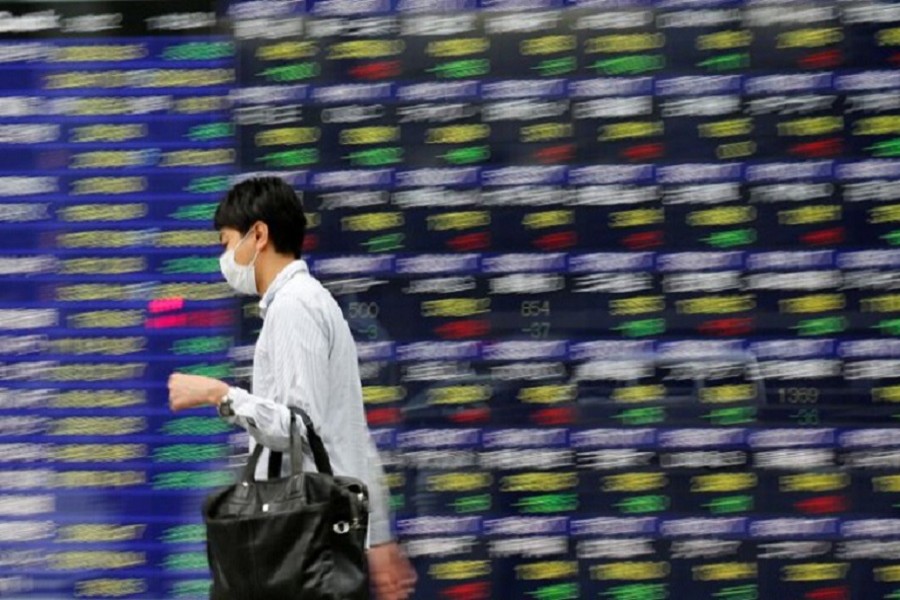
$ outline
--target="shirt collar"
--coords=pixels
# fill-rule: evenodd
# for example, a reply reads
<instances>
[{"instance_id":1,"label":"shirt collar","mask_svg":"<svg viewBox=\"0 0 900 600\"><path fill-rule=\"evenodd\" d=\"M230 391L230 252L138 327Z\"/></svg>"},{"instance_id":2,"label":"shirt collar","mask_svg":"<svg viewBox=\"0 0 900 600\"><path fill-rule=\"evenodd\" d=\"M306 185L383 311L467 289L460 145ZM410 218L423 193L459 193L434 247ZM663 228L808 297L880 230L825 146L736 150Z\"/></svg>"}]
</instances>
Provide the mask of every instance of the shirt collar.
<instances>
[{"instance_id":1,"label":"shirt collar","mask_svg":"<svg viewBox=\"0 0 900 600\"><path fill-rule=\"evenodd\" d=\"M259 304L260 308L261 316L264 317L267 309L280 289L291 279L296 275L301 273L306 274L309 272L308 267L305 261L301 259L297 259L283 268L273 280Z\"/></svg>"}]
</instances>

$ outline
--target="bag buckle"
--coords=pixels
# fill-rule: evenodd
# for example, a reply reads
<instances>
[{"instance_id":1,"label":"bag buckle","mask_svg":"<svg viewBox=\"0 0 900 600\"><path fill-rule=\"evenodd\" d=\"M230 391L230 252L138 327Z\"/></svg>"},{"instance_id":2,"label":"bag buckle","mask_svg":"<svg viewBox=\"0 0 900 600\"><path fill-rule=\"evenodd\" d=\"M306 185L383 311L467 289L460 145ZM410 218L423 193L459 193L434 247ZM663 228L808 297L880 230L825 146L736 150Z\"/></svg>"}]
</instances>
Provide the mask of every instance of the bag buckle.
<instances>
[{"instance_id":1,"label":"bag buckle","mask_svg":"<svg viewBox=\"0 0 900 600\"><path fill-rule=\"evenodd\" d=\"M337 533L342 535L347 533L352 529L357 530L362 528L361 521L358 512L356 503L351 500L350 505L351 520L349 522L344 520L336 522L333 526L333 530ZM365 504L365 495L361 492L356 493L358 504Z\"/></svg>"},{"instance_id":2,"label":"bag buckle","mask_svg":"<svg viewBox=\"0 0 900 600\"><path fill-rule=\"evenodd\" d=\"M360 521L358 518L354 517L351 522L345 521L340 521L336 522L333 526L333 530L337 533L342 535L348 533L351 529L356 530L361 528Z\"/></svg>"}]
</instances>

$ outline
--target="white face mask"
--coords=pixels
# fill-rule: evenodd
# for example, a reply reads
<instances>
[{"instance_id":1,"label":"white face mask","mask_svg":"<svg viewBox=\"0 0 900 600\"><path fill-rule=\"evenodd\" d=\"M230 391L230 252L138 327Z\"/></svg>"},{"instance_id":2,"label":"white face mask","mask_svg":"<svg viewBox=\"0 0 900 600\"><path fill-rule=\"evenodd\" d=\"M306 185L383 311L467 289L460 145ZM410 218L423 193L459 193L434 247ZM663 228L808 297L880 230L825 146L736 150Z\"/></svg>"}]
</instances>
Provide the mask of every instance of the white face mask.
<instances>
[{"instance_id":1,"label":"white face mask","mask_svg":"<svg viewBox=\"0 0 900 600\"><path fill-rule=\"evenodd\" d=\"M220 258L220 269L226 281L236 292L246 295L256 295L258 292L255 277L255 264L258 254L258 249L249 265L241 265L236 262L235 257L235 252L253 232L252 228L240 241L234 248L225 252Z\"/></svg>"}]
</instances>

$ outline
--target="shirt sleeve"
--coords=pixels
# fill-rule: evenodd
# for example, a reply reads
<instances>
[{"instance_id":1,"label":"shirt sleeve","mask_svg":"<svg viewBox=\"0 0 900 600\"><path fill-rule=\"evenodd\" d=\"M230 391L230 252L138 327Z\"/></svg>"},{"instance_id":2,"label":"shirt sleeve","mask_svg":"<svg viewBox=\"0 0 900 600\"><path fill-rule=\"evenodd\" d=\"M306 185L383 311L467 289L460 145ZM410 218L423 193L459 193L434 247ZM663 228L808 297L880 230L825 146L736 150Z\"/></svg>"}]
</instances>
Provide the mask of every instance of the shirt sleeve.
<instances>
[{"instance_id":1,"label":"shirt sleeve","mask_svg":"<svg viewBox=\"0 0 900 600\"><path fill-rule=\"evenodd\" d=\"M278 452L286 452L289 448L289 439L290 413L287 408L271 399L254 395L240 388L232 387L230 394L235 415L225 419L230 423L242 427L260 444L265 447ZM305 427L302 422L296 420L296 427L295 434L305 435Z\"/></svg>"},{"instance_id":2,"label":"shirt sleeve","mask_svg":"<svg viewBox=\"0 0 900 600\"><path fill-rule=\"evenodd\" d=\"M362 406L343 406L331 404L329 377L330 342L328 329L322 319L316 319L308 307L298 302L272 303L266 315L269 327L265 350L269 355L272 371L274 398L264 398L240 389L232 390L232 407L235 414L229 421L244 428L259 444L282 453L289 449L290 412L286 405L299 407L306 411L323 440L336 473L357 478L367 485L370 500L369 545L376 545L393 539L382 465L368 429ZM342 439L358 440L366 443L329 443L329 436L321 426L326 422L326 411L331 423L335 423L346 435ZM297 419L295 432L305 435L304 425ZM358 378L357 367L349 370Z\"/></svg>"}]
</instances>

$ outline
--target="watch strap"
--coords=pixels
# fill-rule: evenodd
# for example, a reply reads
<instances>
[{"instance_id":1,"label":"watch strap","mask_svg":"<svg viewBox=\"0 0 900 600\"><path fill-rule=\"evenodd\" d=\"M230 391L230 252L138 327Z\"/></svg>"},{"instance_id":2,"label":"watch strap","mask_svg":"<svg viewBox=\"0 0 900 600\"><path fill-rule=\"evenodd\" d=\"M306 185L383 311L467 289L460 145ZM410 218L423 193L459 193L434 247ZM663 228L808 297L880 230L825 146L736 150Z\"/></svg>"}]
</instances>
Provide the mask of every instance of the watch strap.
<instances>
[{"instance_id":1,"label":"watch strap","mask_svg":"<svg viewBox=\"0 0 900 600\"><path fill-rule=\"evenodd\" d=\"M233 409L233 403L232 399L230 395L231 391L229 391L220 401L217 407L217 411L220 417L232 417L236 414Z\"/></svg>"}]
</instances>

